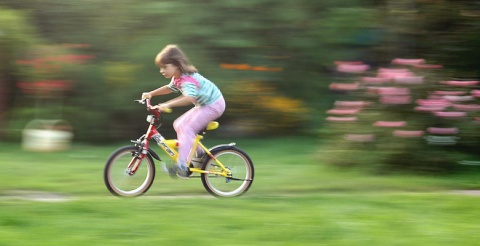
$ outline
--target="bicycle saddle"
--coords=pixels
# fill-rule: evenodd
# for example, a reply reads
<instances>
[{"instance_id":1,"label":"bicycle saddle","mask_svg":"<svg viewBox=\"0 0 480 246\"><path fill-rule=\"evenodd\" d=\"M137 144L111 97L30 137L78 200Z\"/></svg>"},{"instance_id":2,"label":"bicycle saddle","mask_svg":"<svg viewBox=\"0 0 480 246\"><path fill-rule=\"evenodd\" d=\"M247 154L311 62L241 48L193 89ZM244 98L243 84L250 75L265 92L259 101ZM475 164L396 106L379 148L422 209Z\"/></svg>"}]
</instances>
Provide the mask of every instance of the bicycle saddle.
<instances>
[{"instance_id":1,"label":"bicycle saddle","mask_svg":"<svg viewBox=\"0 0 480 246\"><path fill-rule=\"evenodd\" d=\"M211 123L210 121L206 128L206 130L214 130L218 128L219 127L219 123L215 121L211 121Z\"/></svg>"}]
</instances>

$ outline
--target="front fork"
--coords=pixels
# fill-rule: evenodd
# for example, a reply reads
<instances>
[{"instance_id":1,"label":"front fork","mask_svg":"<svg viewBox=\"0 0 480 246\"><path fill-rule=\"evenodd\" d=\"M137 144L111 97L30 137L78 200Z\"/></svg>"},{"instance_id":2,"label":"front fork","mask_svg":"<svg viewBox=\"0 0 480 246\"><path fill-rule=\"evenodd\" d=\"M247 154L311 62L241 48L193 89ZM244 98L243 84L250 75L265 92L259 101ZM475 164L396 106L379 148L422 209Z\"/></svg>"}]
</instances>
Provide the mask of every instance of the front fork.
<instances>
[{"instance_id":1,"label":"front fork","mask_svg":"<svg viewBox=\"0 0 480 246\"><path fill-rule=\"evenodd\" d=\"M130 176L133 176L135 174L139 167L143 159L144 158L133 157L127 168L125 172Z\"/></svg>"},{"instance_id":2,"label":"front fork","mask_svg":"<svg viewBox=\"0 0 480 246\"><path fill-rule=\"evenodd\" d=\"M142 136L142 137L138 139L135 141L132 140L131 142L135 143L135 147L137 147L136 151L132 153L132 158L125 171L127 175L133 176L136 172L140 166L145 156L147 155L149 147L149 143L145 136Z\"/></svg>"}]
</instances>

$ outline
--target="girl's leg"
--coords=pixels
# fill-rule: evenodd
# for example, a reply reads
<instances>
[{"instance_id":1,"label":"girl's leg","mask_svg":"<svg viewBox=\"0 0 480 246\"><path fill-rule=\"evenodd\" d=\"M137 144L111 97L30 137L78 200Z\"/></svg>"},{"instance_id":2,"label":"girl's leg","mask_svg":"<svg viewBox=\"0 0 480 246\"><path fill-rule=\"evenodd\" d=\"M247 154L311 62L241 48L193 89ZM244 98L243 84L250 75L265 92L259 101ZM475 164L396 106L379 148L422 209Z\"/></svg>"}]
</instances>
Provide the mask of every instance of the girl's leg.
<instances>
[{"instance_id":1,"label":"girl's leg","mask_svg":"<svg viewBox=\"0 0 480 246\"><path fill-rule=\"evenodd\" d=\"M192 108L176 120L173 125L177 133L177 137L179 142L179 156L178 165L186 165L186 162L194 141L195 135L205 128L209 122L214 120L221 116L225 109L225 102L223 98L221 98L214 103L210 105Z\"/></svg>"}]
</instances>

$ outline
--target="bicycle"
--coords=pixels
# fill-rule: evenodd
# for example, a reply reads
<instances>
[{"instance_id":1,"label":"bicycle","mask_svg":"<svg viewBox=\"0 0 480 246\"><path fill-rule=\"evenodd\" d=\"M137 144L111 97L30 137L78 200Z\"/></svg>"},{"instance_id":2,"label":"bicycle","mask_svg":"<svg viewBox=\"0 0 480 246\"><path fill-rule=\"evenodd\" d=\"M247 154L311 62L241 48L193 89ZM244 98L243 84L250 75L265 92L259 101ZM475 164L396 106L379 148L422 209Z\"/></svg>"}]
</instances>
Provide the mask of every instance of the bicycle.
<instances>
[{"instance_id":1,"label":"bicycle","mask_svg":"<svg viewBox=\"0 0 480 246\"><path fill-rule=\"evenodd\" d=\"M154 160L162 161L158 154L150 147L150 141L154 140L171 160L175 163L178 157L178 141L174 139L165 139L158 131L163 122L162 112L157 109L153 109L149 99L134 100L141 104L146 104L147 109L152 113L147 116L148 128L145 134L135 140L131 140L132 145L122 147L114 151L107 160L104 171L104 181L107 188L115 196L132 197L141 195L148 191L154 182L156 170ZM212 195L216 197L231 197L243 195L251 186L254 178L254 165L248 154L239 148L234 143L217 145L209 149L201 142L206 132L217 129L220 123L212 120L202 132L196 135L187 163L190 163L190 178L200 176L204 188ZM196 154L197 146L204 150L205 154L197 166L192 160Z\"/></svg>"}]
</instances>

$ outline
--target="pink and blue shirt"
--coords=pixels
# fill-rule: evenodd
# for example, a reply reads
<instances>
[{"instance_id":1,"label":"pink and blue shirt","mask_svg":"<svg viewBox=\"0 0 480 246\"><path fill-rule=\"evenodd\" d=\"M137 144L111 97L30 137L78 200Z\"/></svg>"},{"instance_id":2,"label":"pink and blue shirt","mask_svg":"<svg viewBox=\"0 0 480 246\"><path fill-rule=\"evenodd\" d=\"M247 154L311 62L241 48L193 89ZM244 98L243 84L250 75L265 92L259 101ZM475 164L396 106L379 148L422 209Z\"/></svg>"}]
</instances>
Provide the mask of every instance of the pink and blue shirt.
<instances>
[{"instance_id":1,"label":"pink and blue shirt","mask_svg":"<svg viewBox=\"0 0 480 246\"><path fill-rule=\"evenodd\" d=\"M173 92L180 92L186 96L192 96L196 101L196 105L202 106L205 105L209 105L215 102L219 99L223 97L221 92L215 84L198 73L194 73L192 74L183 74L179 79L172 78L172 79L168 86Z\"/></svg>"}]
</instances>

